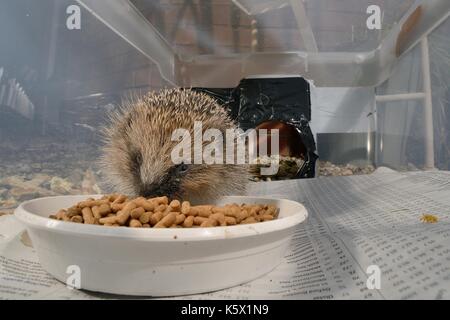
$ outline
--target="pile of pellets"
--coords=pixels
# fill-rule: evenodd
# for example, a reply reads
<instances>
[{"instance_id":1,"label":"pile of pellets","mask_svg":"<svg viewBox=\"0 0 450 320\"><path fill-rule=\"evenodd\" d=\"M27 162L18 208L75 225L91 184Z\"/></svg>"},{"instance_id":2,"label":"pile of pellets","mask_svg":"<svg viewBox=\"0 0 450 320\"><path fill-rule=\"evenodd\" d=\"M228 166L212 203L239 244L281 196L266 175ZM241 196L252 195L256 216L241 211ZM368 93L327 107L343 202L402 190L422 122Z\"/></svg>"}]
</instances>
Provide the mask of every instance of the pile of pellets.
<instances>
[{"instance_id":1,"label":"pile of pellets","mask_svg":"<svg viewBox=\"0 0 450 320\"><path fill-rule=\"evenodd\" d=\"M193 206L187 201L171 200L166 196L147 199L143 197L131 198L121 194L110 194L98 199L89 198L67 209L61 209L55 215L51 215L50 218L62 221L114 227L157 228L188 228L205 227L228 226L263 222L273 220L278 217L279 210L276 206L269 204L228 204L224 206L206 205L199 205Z\"/></svg>"}]
</instances>

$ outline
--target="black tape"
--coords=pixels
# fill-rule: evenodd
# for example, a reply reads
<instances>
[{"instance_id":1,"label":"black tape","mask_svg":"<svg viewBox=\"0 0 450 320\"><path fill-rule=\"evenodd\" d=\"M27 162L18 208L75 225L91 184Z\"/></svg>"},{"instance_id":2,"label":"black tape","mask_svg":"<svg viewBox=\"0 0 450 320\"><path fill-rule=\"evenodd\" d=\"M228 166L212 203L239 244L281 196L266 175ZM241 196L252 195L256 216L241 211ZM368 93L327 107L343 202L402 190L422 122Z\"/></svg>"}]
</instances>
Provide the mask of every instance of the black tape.
<instances>
[{"instance_id":1,"label":"black tape","mask_svg":"<svg viewBox=\"0 0 450 320\"><path fill-rule=\"evenodd\" d=\"M256 127L263 122L268 121L279 121L293 126L298 132L306 151L304 155L305 161L297 173L296 178L311 178L315 176L315 166L317 158L315 141L309 125L311 118L311 110L310 87L308 81L301 77L287 77L285 78L257 78L243 79L236 88L192 88L194 90L206 93L213 97L227 109L233 119L238 123L239 127L245 130Z\"/></svg>"}]
</instances>

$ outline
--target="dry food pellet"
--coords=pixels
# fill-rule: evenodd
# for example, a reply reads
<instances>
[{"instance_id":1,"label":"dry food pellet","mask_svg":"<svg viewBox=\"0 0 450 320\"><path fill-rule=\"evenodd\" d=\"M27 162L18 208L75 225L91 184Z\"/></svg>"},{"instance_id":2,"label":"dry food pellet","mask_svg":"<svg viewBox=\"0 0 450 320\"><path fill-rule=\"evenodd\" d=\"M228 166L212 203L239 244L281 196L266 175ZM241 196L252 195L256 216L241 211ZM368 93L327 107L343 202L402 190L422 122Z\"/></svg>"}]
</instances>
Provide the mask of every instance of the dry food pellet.
<instances>
[{"instance_id":1,"label":"dry food pellet","mask_svg":"<svg viewBox=\"0 0 450 320\"><path fill-rule=\"evenodd\" d=\"M210 219L212 219L216 221L221 226L226 226L226 224L225 215L222 213L213 213L215 214L211 214Z\"/></svg>"},{"instance_id":2,"label":"dry food pellet","mask_svg":"<svg viewBox=\"0 0 450 320\"><path fill-rule=\"evenodd\" d=\"M256 207L252 207L250 208L246 211L250 214L249 215L254 217L258 215L258 212L261 210Z\"/></svg>"},{"instance_id":3,"label":"dry food pellet","mask_svg":"<svg viewBox=\"0 0 450 320\"><path fill-rule=\"evenodd\" d=\"M124 207L126 203L112 203L111 206L111 210L116 213L124 208Z\"/></svg>"},{"instance_id":4,"label":"dry food pellet","mask_svg":"<svg viewBox=\"0 0 450 320\"><path fill-rule=\"evenodd\" d=\"M200 225L208 220L208 218L203 217L199 217L197 216L195 217L194 218L194 224L196 225Z\"/></svg>"},{"instance_id":5,"label":"dry food pellet","mask_svg":"<svg viewBox=\"0 0 450 320\"><path fill-rule=\"evenodd\" d=\"M430 214L423 214L420 220L425 223L434 223L438 222L438 217L434 215Z\"/></svg>"},{"instance_id":6,"label":"dry food pellet","mask_svg":"<svg viewBox=\"0 0 450 320\"><path fill-rule=\"evenodd\" d=\"M176 222L176 213L172 212L171 212L160 220L154 227L157 228L165 228L169 227Z\"/></svg>"},{"instance_id":7,"label":"dry food pellet","mask_svg":"<svg viewBox=\"0 0 450 320\"><path fill-rule=\"evenodd\" d=\"M167 208L161 213L163 213L163 217L164 217L170 213L172 212L174 211L172 211L170 206L165 207Z\"/></svg>"},{"instance_id":8,"label":"dry food pellet","mask_svg":"<svg viewBox=\"0 0 450 320\"><path fill-rule=\"evenodd\" d=\"M116 217L116 223L120 225L125 225L130 216L130 212L128 211L119 211Z\"/></svg>"},{"instance_id":9,"label":"dry food pellet","mask_svg":"<svg viewBox=\"0 0 450 320\"><path fill-rule=\"evenodd\" d=\"M179 200L172 200L169 205L171 207L172 211L177 212L179 212L181 208L181 205Z\"/></svg>"},{"instance_id":10,"label":"dry food pellet","mask_svg":"<svg viewBox=\"0 0 450 320\"><path fill-rule=\"evenodd\" d=\"M113 203L118 204L125 202L127 199L128 198L124 195L119 195L113 202Z\"/></svg>"},{"instance_id":11,"label":"dry food pellet","mask_svg":"<svg viewBox=\"0 0 450 320\"><path fill-rule=\"evenodd\" d=\"M237 222L240 223L242 221L246 220L249 216L249 214L247 210L242 210L238 216L237 218Z\"/></svg>"},{"instance_id":12,"label":"dry food pellet","mask_svg":"<svg viewBox=\"0 0 450 320\"><path fill-rule=\"evenodd\" d=\"M122 225L126 225L125 224L131 215L131 211L136 208L136 204L135 203L130 201L131 202L127 202L123 209L117 213L117 223L122 226Z\"/></svg>"},{"instance_id":13,"label":"dry food pellet","mask_svg":"<svg viewBox=\"0 0 450 320\"><path fill-rule=\"evenodd\" d=\"M134 209L131 211L131 217L134 219L139 219L141 215L145 212L145 209L143 207L139 207Z\"/></svg>"},{"instance_id":14,"label":"dry food pellet","mask_svg":"<svg viewBox=\"0 0 450 320\"><path fill-rule=\"evenodd\" d=\"M110 216L108 217L107 217L99 219L99 223L102 224L111 224L111 225L116 223L117 216Z\"/></svg>"},{"instance_id":15,"label":"dry food pellet","mask_svg":"<svg viewBox=\"0 0 450 320\"><path fill-rule=\"evenodd\" d=\"M113 202L121 195L117 194L109 194L111 195L106 195L102 198L107 199L111 202Z\"/></svg>"},{"instance_id":16,"label":"dry food pellet","mask_svg":"<svg viewBox=\"0 0 450 320\"><path fill-rule=\"evenodd\" d=\"M102 217L110 213L111 211L111 209L110 204L104 203L99 206L99 212Z\"/></svg>"},{"instance_id":17,"label":"dry food pellet","mask_svg":"<svg viewBox=\"0 0 450 320\"><path fill-rule=\"evenodd\" d=\"M235 218L233 217L225 216L225 220L227 225L236 225L237 223Z\"/></svg>"},{"instance_id":18,"label":"dry food pellet","mask_svg":"<svg viewBox=\"0 0 450 320\"><path fill-rule=\"evenodd\" d=\"M81 209L85 208L86 207L100 206L100 205L105 203L109 203L110 202L106 199L101 200L95 200L91 199L93 200L88 200L80 202L78 205Z\"/></svg>"},{"instance_id":19,"label":"dry food pellet","mask_svg":"<svg viewBox=\"0 0 450 320\"><path fill-rule=\"evenodd\" d=\"M214 227L218 225L216 224L218 224L216 220L212 219L205 219L207 220L203 222L200 226L201 227Z\"/></svg>"},{"instance_id":20,"label":"dry food pellet","mask_svg":"<svg viewBox=\"0 0 450 320\"><path fill-rule=\"evenodd\" d=\"M212 207L214 206L208 205L203 205L199 206L191 207L191 210L195 210L197 216L204 217L208 218L211 214L212 212Z\"/></svg>"},{"instance_id":21,"label":"dry food pellet","mask_svg":"<svg viewBox=\"0 0 450 320\"><path fill-rule=\"evenodd\" d=\"M91 208L94 218L95 218L99 219L103 217L101 215L100 213L99 206L93 206L92 209Z\"/></svg>"},{"instance_id":22,"label":"dry food pellet","mask_svg":"<svg viewBox=\"0 0 450 320\"><path fill-rule=\"evenodd\" d=\"M155 212L152 216L151 214L150 221L151 225L154 226L163 218L163 213L161 212Z\"/></svg>"},{"instance_id":23,"label":"dry food pellet","mask_svg":"<svg viewBox=\"0 0 450 320\"><path fill-rule=\"evenodd\" d=\"M190 210L190 203L187 201L183 201L181 205L181 213L187 215L189 214Z\"/></svg>"},{"instance_id":24,"label":"dry food pellet","mask_svg":"<svg viewBox=\"0 0 450 320\"><path fill-rule=\"evenodd\" d=\"M166 196L161 196L163 197L159 197L153 198L150 200L160 205L161 204L167 205L169 204L168 197Z\"/></svg>"},{"instance_id":25,"label":"dry food pellet","mask_svg":"<svg viewBox=\"0 0 450 320\"><path fill-rule=\"evenodd\" d=\"M70 218L77 215L81 215L81 208L77 206L73 206L67 209L67 214L69 218L70 216Z\"/></svg>"},{"instance_id":26,"label":"dry food pellet","mask_svg":"<svg viewBox=\"0 0 450 320\"><path fill-rule=\"evenodd\" d=\"M60 210L55 214L57 215L55 215L58 220L63 220L63 219L66 214L66 210L62 209Z\"/></svg>"},{"instance_id":27,"label":"dry food pellet","mask_svg":"<svg viewBox=\"0 0 450 320\"><path fill-rule=\"evenodd\" d=\"M184 221L186 217L184 214L180 214L176 215L176 217L175 224L178 225L184 222Z\"/></svg>"},{"instance_id":28,"label":"dry food pellet","mask_svg":"<svg viewBox=\"0 0 450 320\"><path fill-rule=\"evenodd\" d=\"M150 218L152 214L151 212L145 212L139 217L139 221L143 224L148 224L148 223L150 220Z\"/></svg>"},{"instance_id":29,"label":"dry food pellet","mask_svg":"<svg viewBox=\"0 0 450 320\"><path fill-rule=\"evenodd\" d=\"M77 223L92 224L115 227L122 226L138 228L190 228L226 226L255 223L273 220L278 217L278 208L270 204L228 204L224 206L204 205L198 205L192 206L189 201L171 200L167 196L152 198L137 197L133 199L121 194L110 194L97 199L89 198L67 209L62 209L49 217L53 219Z\"/></svg>"},{"instance_id":30,"label":"dry food pellet","mask_svg":"<svg viewBox=\"0 0 450 320\"><path fill-rule=\"evenodd\" d=\"M241 224L246 224L255 223L257 222L255 218L251 216L247 218L242 221L241 220Z\"/></svg>"},{"instance_id":31,"label":"dry food pellet","mask_svg":"<svg viewBox=\"0 0 450 320\"><path fill-rule=\"evenodd\" d=\"M143 197L140 197L133 200L133 202L138 206L136 207L140 207L144 209L144 211L153 211L155 207L155 206L154 202L148 200Z\"/></svg>"},{"instance_id":32,"label":"dry food pellet","mask_svg":"<svg viewBox=\"0 0 450 320\"><path fill-rule=\"evenodd\" d=\"M183 227L188 228L192 227L194 223L194 216L188 216L183 222Z\"/></svg>"},{"instance_id":33,"label":"dry food pellet","mask_svg":"<svg viewBox=\"0 0 450 320\"><path fill-rule=\"evenodd\" d=\"M83 218L81 216L77 215L76 216L72 216L70 220L72 222L79 223L83 223Z\"/></svg>"},{"instance_id":34,"label":"dry food pellet","mask_svg":"<svg viewBox=\"0 0 450 320\"><path fill-rule=\"evenodd\" d=\"M140 221L135 219L131 219L131 220L129 224L130 227L138 228L142 227L142 225Z\"/></svg>"},{"instance_id":35,"label":"dry food pellet","mask_svg":"<svg viewBox=\"0 0 450 320\"><path fill-rule=\"evenodd\" d=\"M85 224L94 224L95 222L93 214L91 208L86 206L82 210L82 214L83 220Z\"/></svg>"},{"instance_id":36,"label":"dry food pellet","mask_svg":"<svg viewBox=\"0 0 450 320\"><path fill-rule=\"evenodd\" d=\"M163 204L160 205L159 205L155 208L155 212L163 212L167 209L167 205Z\"/></svg>"}]
</instances>

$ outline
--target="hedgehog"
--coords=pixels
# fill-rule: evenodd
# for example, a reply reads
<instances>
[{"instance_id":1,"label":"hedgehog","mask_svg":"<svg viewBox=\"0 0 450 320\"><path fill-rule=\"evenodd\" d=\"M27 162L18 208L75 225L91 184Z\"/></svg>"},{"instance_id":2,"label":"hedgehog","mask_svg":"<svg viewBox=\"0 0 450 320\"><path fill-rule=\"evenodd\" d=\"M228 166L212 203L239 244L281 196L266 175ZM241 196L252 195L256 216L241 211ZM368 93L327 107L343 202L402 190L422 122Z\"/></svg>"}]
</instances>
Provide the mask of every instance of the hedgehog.
<instances>
[{"instance_id":1,"label":"hedgehog","mask_svg":"<svg viewBox=\"0 0 450 320\"><path fill-rule=\"evenodd\" d=\"M192 202L201 202L213 200L225 195L238 194L245 192L250 175L247 165L225 164L194 164L182 163L174 164L171 158L171 152L178 141L172 141L172 133L179 128L187 129L193 137L194 121L201 121L203 132L208 129L217 129L225 134L226 129L236 130L237 126L228 113L215 99L205 94L189 89L164 89L157 92L150 92L143 96L130 99L122 104L120 108L110 114L109 123L103 130L104 145L100 163L108 185L117 192L135 196L142 196L147 197L164 195L174 199L186 199Z\"/></svg>"}]
</instances>

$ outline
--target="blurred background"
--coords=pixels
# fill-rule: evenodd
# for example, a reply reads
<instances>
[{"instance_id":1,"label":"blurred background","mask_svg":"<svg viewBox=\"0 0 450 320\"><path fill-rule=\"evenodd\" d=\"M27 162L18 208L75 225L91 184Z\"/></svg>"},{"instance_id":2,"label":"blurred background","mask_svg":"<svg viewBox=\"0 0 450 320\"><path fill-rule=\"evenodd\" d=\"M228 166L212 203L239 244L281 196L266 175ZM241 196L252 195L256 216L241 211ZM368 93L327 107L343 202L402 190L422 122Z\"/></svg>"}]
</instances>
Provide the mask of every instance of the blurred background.
<instances>
[{"instance_id":1,"label":"blurred background","mask_svg":"<svg viewBox=\"0 0 450 320\"><path fill-rule=\"evenodd\" d=\"M94 12L90 12L78 2L62 0L0 0L0 211L9 211L22 201L36 197L58 194L98 193L105 190L97 163L101 144L100 129L105 123L107 113L118 107L123 99L131 95L176 86L199 86L189 78L201 79L187 63L155 61L117 32ZM149 27L141 32L143 36L156 34L174 52L179 61L199 61L206 65L218 57L252 60L252 54L267 58L273 53L324 53L338 58L376 50L414 4L415 0L318 0L292 1L158 0L120 1ZM309 123L319 156L317 176L369 174L378 166L387 166L396 170L421 170L426 166L423 100L418 99L394 101L377 100L377 96L421 92L424 84L421 65L423 49L418 44L400 57L389 71L390 78L374 85L364 85L357 81L346 86L324 85L311 79L311 119ZM450 89L450 20L446 19L438 24L428 36L428 43L431 77L434 168L450 170ZM378 5L382 11L381 29L369 30L366 25L368 5ZM69 14L65 11L72 5L80 6L81 29L69 30L66 25ZM218 66L214 75L205 71L204 82L214 88L221 84L221 72ZM174 68L179 80L176 84L163 73L167 66ZM258 62L245 76L265 71L264 62ZM221 87L233 88L239 83L230 81ZM126 25L128 14L123 14L123 21L115 21Z\"/></svg>"}]
</instances>

